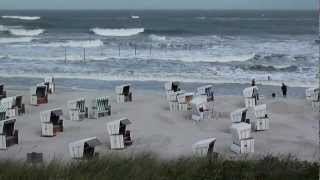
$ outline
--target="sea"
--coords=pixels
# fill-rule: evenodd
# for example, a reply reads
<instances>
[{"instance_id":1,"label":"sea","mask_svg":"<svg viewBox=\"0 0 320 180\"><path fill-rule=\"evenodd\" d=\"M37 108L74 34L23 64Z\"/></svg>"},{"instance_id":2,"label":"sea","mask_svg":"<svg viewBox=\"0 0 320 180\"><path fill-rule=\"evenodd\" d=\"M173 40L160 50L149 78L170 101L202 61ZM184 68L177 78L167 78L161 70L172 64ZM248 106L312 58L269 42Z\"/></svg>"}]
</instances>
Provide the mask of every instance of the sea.
<instances>
[{"instance_id":1,"label":"sea","mask_svg":"<svg viewBox=\"0 0 320 180\"><path fill-rule=\"evenodd\" d=\"M319 49L316 42L318 29L318 15L316 11L276 11L230 10L13 10L0 10L0 77L36 77L53 76L57 78L72 79L118 81L165 81L176 80L189 83L248 83L253 79L262 84L278 85L285 81L289 86L306 87L317 85L317 80Z\"/></svg>"}]
</instances>

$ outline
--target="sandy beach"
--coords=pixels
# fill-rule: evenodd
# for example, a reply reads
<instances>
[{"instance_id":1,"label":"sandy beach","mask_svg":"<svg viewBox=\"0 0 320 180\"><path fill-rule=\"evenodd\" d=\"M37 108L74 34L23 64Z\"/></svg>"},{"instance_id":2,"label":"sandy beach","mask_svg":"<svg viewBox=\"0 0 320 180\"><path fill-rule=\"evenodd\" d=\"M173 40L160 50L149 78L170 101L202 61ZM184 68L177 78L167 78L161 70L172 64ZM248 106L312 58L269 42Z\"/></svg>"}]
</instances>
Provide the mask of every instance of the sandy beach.
<instances>
[{"instance_id":1,"label":"sandy beach","mask_svg":"<svg viewBox=\"0 0 320 180\"><path fill-rule=\"evenodd\" d=\"M154 152L162 158L175 158L181 156L188 156L192 154L192 145L199 140L211 137L218 138L213 150L229 157L237 157L230 150L232 139L230 132L231 121L229 115L233 111L244 106L243 98L238 95L222 95L218 92L215 96L215 119L196 123L189 118L189 112L170 112L163 88L156 90L145 90L133 87L133 103L117 104L113 88L80 89L58 86L55 94L49 96L49 103L38 106L29 106L29 86L19 87L8 85L6 89L9 96L23 94L26 107L26 114L17 118L16 128L19 132L19 144L10 147L6 150L0 151L0 158L22 160L26 159L26 153L33 152L42 152L45 160L59 159L66 160L71 160L68 150L68 143L88 137L95 136L103 143L96 150L101 155L117 152L124 153ZM319 114L312 112L311 103L300 97L290 97L286 99L279 97L273 99L266 95L263 103L267 104L271 118L269 130L261 132L252 132L255 139L255 152L253 156L269 154L280 155L291 153L300 159L312 161L318 158L318 124ZM98 119L88 119L78 122L69 120L66 102L84 96L87 100L107 94L111 99L112 115ZM106 123L124 117L128 117L132 123L129 127L133 137L133 144L124 150L110 151L109 139ZM61 107L64 111L64 132L50 138L40 136L40 111ZM295 90L302 92L302 88Z\"/></svg>"}]
</instances>

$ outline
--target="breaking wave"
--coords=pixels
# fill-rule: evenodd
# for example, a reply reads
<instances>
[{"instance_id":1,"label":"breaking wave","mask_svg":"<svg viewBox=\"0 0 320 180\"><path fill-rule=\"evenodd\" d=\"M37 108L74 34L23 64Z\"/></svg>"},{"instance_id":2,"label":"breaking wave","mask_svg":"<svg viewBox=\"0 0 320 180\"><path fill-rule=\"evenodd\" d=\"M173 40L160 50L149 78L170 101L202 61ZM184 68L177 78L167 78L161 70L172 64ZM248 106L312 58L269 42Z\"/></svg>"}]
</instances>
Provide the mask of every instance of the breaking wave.
<instances>
[{"instance_id":1,"label":"breaking wave","mask_svg":"<svg viewBox=\"0 0 320 180\"><path fill-rule=\"evenodd\" d=\"M127 36L131 36L139 34L144 32L144 28L137 28L121 29L108 29L98 28L94 28L90 30L96 34L96 35L105 36L123 37Z\"/></svg>"},{"instance_id":2,"label":"breaking wave","mask_svg":"<svg viewBox=\"0 0 320 180\"><path fill-rule=\"evenodd\" d=\"M31 30L21 29L8 29L9 33L13 35L20 36L36 36L41 34L46 30L42 29L35 29Z\"/></svg>"},{"instance_id":3,"label":"breaking wave","mask_svg":"<svg viewBox=\"0 0 320 180\"><path fill-rule=\"evenodd\" d=\"M149 38L153 41L165 41L167 38L164 36L160 36L152 34L152 35L149 36Z\"/></svg>"},{"instance_id":4,"label":"breaking wave","mask_svg":"<svg viewBox=\"0 0 320 180\"><path fill-rule=\"evenodd\" d=\"M19 37L17 38L0 38L0 44L11 43L25 43L30 42L34 39L30 37Z\"/></svg>"},{"instance_id":5,"label":"breaking wave","mask_svg":"<svg viewBox=\"0 0 320 180\"><path fill-rule=\"evenodd\" d=\"M30 20L28 21L34 20L38 20L42 17L36 16L2 16L2 18L7 19L13 19L26 20Z\"/></svg>"},{"instance_id":6,"label":"breaking wave","mask_svg":"<svg viewBox=\"0 0 320 180\"><path fill-rule=\"evenodd\" d=\"M79 47L90 48L103 46L105 44L100 40L95 40L79 41L75 41L69 40L71 41L62 42L58 42L44 43L34 44L31 46L40 47Z\"/></svg>"}]
</instances>

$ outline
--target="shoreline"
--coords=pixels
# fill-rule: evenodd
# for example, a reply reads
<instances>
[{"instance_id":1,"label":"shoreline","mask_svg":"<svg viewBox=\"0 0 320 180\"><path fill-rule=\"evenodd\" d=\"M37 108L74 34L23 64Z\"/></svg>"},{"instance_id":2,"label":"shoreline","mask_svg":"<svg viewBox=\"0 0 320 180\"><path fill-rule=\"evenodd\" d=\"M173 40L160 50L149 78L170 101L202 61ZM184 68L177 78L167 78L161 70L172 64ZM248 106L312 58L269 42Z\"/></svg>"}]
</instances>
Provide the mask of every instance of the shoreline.
<instances>
[{"instance_id":1,"label":"shoreline","mask_svg":"<svg viewBox=\"0 0 320 180\"><path fill-rule=\"evenodd\" d=\"M114 87L121 84L128 83L132 84L133 88L139 90L157 92L163 92L164 88L164 83L168 81L125 81L119 80L111 81L105 80L79 79L59 78L55 78L56 82L56 86L62 89L67 91L74 90L95 90L104 89L114 91ZM231 95L242 96L242 90L246 87L251 86L249 82L244 84L240 83L200 83L182 82L182 88L188 92L192 92L198 87L205 85L212 84L214 87L214 91L215 95ZM12 89L22 90L26 90L30 87L42 81L44 78L16 77L0 77L0 83L4 83L8 87ZM263 94L267 97L271 97L271 95L274 91L277 95L277 97L281 97L281 88L280 90L281 83L279 86L271 85L264 85L257 82L257 86L261 89L261 94ZM306 87L291 86L287 84L288 88L288 97L292 97L301 99L305 99L305 91Z\"/></svg>"}]
</instances>

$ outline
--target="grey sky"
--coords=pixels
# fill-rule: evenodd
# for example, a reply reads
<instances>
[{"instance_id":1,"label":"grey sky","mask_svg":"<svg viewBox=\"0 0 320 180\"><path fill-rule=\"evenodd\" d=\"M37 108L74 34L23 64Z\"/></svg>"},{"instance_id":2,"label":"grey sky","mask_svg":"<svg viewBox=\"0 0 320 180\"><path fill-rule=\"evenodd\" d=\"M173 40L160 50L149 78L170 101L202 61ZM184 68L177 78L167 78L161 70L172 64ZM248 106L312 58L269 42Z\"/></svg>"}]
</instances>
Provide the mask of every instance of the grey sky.
<instances>
[{"instance_id":1,"label":"grey sky","mask_svg":"<svg viewBox=\"0 0 320 180\"><path fill-rule=\"evenodd\" d=\"M316 0L0 0L0 9L316 9L318 5Z\"/></svg>"}]
</instances>

